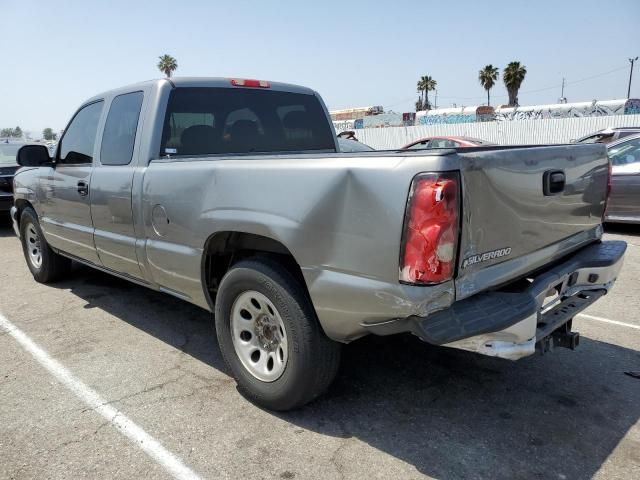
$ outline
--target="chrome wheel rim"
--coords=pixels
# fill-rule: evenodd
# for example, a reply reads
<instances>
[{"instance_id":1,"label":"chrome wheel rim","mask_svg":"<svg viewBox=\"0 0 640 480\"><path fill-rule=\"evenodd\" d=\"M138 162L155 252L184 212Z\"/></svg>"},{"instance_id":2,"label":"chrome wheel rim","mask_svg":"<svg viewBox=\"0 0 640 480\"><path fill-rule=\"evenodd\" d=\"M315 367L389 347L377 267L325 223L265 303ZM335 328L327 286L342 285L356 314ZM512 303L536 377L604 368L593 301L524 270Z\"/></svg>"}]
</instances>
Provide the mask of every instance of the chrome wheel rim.
<instances>
[{"instance_id":1,"label":"chrome wheel rim","mask_svg":"<svg viewBox=\"0 0 640 480\"><path fill-rule=\"evenodd\" d=\"M288 358L288 340L285 325L278 311L272 302L262 293L255 291L245 291L236 298L231 310L231 332L235 351L242 364L249 373L259 380L266 382L272 382L278 379L284 372Z\"/></svg>"},{"instance_id":2,"label":"chrome wheel rim","mask_svg":"<svg viewBox=\"0 0 640 480\"><path fill-rule=\"evenodd\" d=\"M37 269L41 268L42 262L42 250L41 241L38 233L33 224L29 223L26 229L26 247L28 250L28 255L31 265Z\"/></svg>"}]
</instances>

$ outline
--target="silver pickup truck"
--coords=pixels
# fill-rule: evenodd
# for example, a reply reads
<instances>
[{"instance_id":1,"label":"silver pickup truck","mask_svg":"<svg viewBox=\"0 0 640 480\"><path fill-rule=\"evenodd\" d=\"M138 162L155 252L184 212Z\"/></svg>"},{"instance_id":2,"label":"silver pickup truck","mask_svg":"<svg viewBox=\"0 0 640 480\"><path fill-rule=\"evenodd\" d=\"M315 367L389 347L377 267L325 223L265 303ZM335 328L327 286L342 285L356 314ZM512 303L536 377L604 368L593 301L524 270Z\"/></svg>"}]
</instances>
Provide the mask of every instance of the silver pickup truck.
<instances>
[{"instance_id":1,"label":"silver pickup truck","mask_svg":"<svg viewBox=\"0 0 640 480\"><path fill-rule=\"evenodd\" d=\"M179 298L214 312L218 345L243 394L261 406L278 410L293 409L317 397L328 387L338 370L341 345L368 334L387 335L409 331L430 344L460 348L513 360L559 346L575 348L580 337L572 329L572 317L610 290L620 270L626 243L600 240L610 173L604 145L513 147L341 153L325 106L316 91L296 86L255 80L198 78L176 78L146 82L96 95L79 108L67 126L52 159L45 146L24 146L18 153L19 170L14 180L15 204L11 212L16 233L21 239L27 264L36 281L47 283L63 277L73 260Z\"/></svg>"}]
</instances>

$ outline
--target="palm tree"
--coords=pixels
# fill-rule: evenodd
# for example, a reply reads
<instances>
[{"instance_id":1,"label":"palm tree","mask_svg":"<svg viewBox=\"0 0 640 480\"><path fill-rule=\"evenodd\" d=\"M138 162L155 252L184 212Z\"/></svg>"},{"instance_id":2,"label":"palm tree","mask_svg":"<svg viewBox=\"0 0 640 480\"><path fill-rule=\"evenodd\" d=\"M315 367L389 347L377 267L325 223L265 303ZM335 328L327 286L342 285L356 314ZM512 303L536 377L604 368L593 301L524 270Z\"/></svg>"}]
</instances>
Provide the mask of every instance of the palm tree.
<instances>
[{"instance_id":1,"label":"palm tree","mask_svg":"<svg viewBox=\"0 0 640 480\"><path fill-rule=\"evenodd\" d=\"M509 106L518 106L518 92L527 72L526 68L517 61L513 61L508 64L503 71L503 81L507 90L509 98Z\"/></svg>"},{"instance_id":2,"label":"palm tree","mask_svg":"<svg viewBox=\"0 0 640 480\"><path fill-rule=\"evenodd\" d=\"M483 88L487 91L487 105L490 106L490 89L494 86L499 74L499 69L490 64L479 71L478 79Z\"/></svg>"},{"instance_id":3,"label":"palm tree","mask_svg":"<svg viewBox=\"0 0 640 480\"><path fill-rule=\"evenodd\" d=\"M426 110L431 108L428 98L428 92L436 89L437 83L431 76L422 76L417 83L417 87L419 92L424 92L424 101L423 105Z\"/></svg>"},{"instance_id":4,"label":"palm tree","mask_svg":"<svg viewBox=\"0 0 640 480\"><path fill-rule=\"evenodd\" d=\"M417 109L418 107L420 111L424 109L423 93L424 91L424 86L422 80L417 81L417 91L419 94L417 105Z\"/></svg>"},{"instance_id":5,"label":"palm tree","mask_svg":"<svg viewBox=\"0 0 640 480\"><path fill-rule=\"evenodd\" d=\"M171 76L173 71L175 71L178 67L176 59L169 55L165 54L159 57L160 60L157 66L159 70L165 74L169 79Z\"/></svg>"}]
</instances>

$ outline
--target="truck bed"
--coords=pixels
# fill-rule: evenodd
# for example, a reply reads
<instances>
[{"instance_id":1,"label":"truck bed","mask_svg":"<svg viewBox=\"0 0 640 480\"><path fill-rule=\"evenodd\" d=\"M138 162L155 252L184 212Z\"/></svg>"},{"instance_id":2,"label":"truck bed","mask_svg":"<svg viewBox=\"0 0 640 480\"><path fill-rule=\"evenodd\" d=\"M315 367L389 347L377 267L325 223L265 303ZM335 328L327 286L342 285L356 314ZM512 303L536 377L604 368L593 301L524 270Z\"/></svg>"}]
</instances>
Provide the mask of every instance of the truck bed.
<instances>
[{"instance_id":1,"label":"truck bed","mask_svg":"<svg viewBox=\"0 0 640 480\"><path fill-rule=\"evenodd\" d=\"M447 307L456 301L512 281L600 238L606 188L607 156L602 145L520 147L490 147L470 151L442 150L390 152L197 156L153 160L143 176L143 217L151 220L154 204L170 205L171 223L163 227L162 239L147 225L146 253L151 274L165 287L187 294L195 304L206 305L199 283L202 248L211 232L237 229L276 240L287 248L300 266L317 313L331 338L347 341L367 333L362 324L415 315L424 316ZM400 284L398 278L402 231L409 187L416 174L431 171L460 171L462 196L458 267L454 280L427 287ZM543 195L543 174L549 169L565 171L566 185L561 195ZM482 255L500 250L505 254L482 260ZM480 261L463 266L464 261L480 255ZM184 231L192 232L188 239L184 237Z\"/></svg>"}]
</instances>

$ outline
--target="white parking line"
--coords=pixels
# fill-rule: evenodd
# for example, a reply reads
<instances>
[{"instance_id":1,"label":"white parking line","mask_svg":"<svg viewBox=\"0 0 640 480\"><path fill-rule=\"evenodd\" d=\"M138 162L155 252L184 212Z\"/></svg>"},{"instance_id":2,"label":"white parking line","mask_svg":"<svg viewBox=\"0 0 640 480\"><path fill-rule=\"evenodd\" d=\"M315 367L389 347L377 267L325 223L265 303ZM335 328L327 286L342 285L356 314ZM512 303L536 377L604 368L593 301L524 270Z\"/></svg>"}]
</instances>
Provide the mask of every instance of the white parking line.
<instances>
[{"instance_id":1,"label":"white parking line","mask_svg":"<svg viewBox=\"0 0 640 480\"><path fill-rule=\"evenodd\" d=\"M636 325L617 321L608 319L601 317L584 314L580 313L578 316L588 319L615 325L622 326L634 329L640 329L640 325Z\"/></svg>"},{"instance_id":2,"label":"white parking line","mask_svg":"<svg viewBox=\"0 0 640 480\"><path fill-rule=\"evenodd\" d=\"M163 447L160 443L127 417L120 411L107 403L99 394L87 386L78 379L66 368L35 343L23 332L0 313L0 330L4 330L11 336L47 370L52 375L90 408L101 415L121 433L130 439L135 445L146 453L176 479L193 480L201 478L188 467L175 455Z\"/></svg>"}]
</instances>

